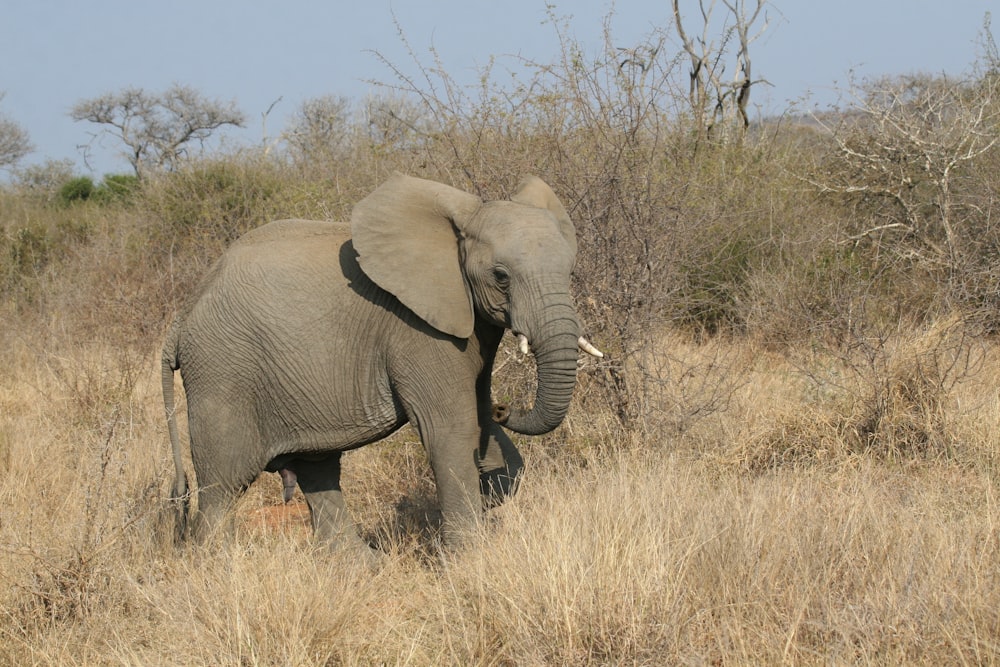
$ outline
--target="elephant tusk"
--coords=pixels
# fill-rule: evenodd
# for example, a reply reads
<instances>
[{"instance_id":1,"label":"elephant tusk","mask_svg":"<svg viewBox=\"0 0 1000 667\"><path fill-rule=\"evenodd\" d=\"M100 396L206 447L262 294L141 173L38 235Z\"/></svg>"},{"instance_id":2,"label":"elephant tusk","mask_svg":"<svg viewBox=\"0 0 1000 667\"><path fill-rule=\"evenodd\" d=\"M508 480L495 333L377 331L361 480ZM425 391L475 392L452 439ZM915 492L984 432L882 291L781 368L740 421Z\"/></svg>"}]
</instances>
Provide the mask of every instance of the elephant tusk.
<instances>
[{"instance_id":1,"label":"elephant tusk","mask_svg":"<svg viewBox=\"0 0 1000 667\"><path fill-rule=\"evenodd\" d=\"M581 335L578 340L578 345L583 351L597 358L603 358L604 354Z\"/></svg>"},{"instance_id":2,"label":"elephant tusk","mask_svg":"<svg viewBox=\"0 0 1000 667\"><path fill-rule=\"evenodd\" d=\"M518 346L519 351L526 356L529 352L529 345L527 337L523 334L517 334Z\"/></svg>"},{"instance_id":3,"label":"elephant tusk","mask_svg":"<svg viewBox=\"0 0 1000 667\"><path fill-rule=\"evenodd\" d=\"M604 358L603 352L598 349L585 338L581 335L578 339L578 346L586 353L597 358ZM525 355L529 354L529 345L527 337L523 334L517 334L518 348L521 353Z\"/></svg>"}]
</instances>

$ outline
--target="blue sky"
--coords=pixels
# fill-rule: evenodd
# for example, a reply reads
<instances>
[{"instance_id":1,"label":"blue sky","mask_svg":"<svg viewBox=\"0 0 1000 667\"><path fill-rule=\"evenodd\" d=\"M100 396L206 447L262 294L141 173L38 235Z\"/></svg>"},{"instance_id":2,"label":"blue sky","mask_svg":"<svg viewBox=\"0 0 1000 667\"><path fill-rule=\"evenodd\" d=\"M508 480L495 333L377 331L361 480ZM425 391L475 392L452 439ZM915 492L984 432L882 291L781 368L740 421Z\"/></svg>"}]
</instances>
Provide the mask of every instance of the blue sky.
<instances>
[{"instance_id":1,"label":"blue sky","mask_svg":"<svg viewBox=\"0 0 1000 667\"><path fill-rule=\"evenodd\" d=\"M552 26L546 24L546 0L325 0L92 0L13 0L5 5L0 30L0 112L26 127L36 148L24 164L67 158L75 160L81 173L87 173L77 146L87 142L94 126L70 120L68 113L74 102L131 85L159 92L175 82L192 86L207 96L237 103L250 119L246 129L227 132L229 141L251 143L263 138L261 115L277 98L283 98L268 118L268 135L278 134L287 118L305 99L330 94L361 98L373 91L371 80L392 81L392 74L368 51L377 50L411 74L417 71L400 41L393 15L420 58L429 63L428 48L433 44L452 76L472 82L476 66L484 65L492 55L518 54L541 61L552 60L558 51ZM968 71L975 58L985 12L999 8L994 0L771 0L769 29L750 49L755 73L773 86L755 88L753 103L766 113L778 113L809 92L816 106L830 103L852 70L861 76L925 72L959 75ZM670 24L670 0L620 0L614 6L613 32L616 44L631 46L655 27ZM559 15L571 15L571 31L580 42L596 52L602 40L602 21L613 5L603 0L550 0ZM112 140L94 150L93 175L129 171ZM682 0L682 7L694 12L697 0Z\"/></svg>"}]
</instances>

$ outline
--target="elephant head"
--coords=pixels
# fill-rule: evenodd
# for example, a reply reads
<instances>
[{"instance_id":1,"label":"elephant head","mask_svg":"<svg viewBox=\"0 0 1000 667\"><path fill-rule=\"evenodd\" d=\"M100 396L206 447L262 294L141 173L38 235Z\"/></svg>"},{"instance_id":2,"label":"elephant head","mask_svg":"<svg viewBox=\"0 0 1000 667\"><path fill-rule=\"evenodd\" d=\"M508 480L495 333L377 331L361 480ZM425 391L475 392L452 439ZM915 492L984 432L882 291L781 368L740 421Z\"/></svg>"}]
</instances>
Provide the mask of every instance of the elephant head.
<instances>
[{"instance_id":1,"label":"elephant head","mask_svg":"<svg viewBox=\"0 0 1000 667\"><path fill-rule=\"evenodd\" d=\"M564 419L575 382L580 328L570 296L570 276L576 257L575 230L565 209L550 188L537 177L526 177L510 200L485 202L473 195L440 183L396 174L354 207L351 221L353 241L361 268L374 283L397 297L402 304L439 331L463 340L473 335L476 320L511 330L530 345L536 358L538 382L533 408L512 411L502 420L507 428L525 434L542 434L555 428Z\"/></svg>"}]
</instances>

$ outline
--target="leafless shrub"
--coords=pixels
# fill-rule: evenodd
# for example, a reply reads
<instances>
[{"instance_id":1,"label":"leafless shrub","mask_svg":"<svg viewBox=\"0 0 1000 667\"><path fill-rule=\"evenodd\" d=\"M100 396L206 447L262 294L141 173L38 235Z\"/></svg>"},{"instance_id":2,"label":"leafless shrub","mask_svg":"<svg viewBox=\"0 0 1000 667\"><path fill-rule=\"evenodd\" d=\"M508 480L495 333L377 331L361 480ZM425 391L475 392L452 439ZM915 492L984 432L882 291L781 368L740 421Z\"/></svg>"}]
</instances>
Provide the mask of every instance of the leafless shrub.
<instances>
[{"instance_id":1,"label":"leafless shrub","mask_svg":"<svg viewBox=\"0 0 1000 667\"><path fill-rule=\"evenodd\" d=\"M41 164L28 166L14 170L13 179L18 194L37 199L46 203L54 201L60 188L74 177L74 168L73 161L68 159L60 160L49 159Z\"/></svg>"},{"instance_id":2,"label":"leafless shrub","mask_svg":"<svg viewBox=\"0 0 1000 667\"><path fill-rule=\"evenodd\" d=\"M854 399L848 434L862 451L877 451L888 457L931 457L949 454L951 449L950 435L946 418L949 396L954 386L976 372L983 361L983 348L961 317L938 319L929 327L895 331L891 334L858 341L854 349L846 351L855 362L846 366L853 372L859 393Z\"/></svg>"},{"instance_id":3,"label":"leafless shrub","mask_svg":"<svg viewBox=\"0 0 1000 667\"><path fill-rule=\"evenodd\" d=\"M995 257L1000 241L994 220L997 192L988 175L1000 159L1000 79L989 57L995 50L986 20L984 54L968 76L957 78L922 74L888 77L852 84L848 92L852 104L843 112L815 117L834 142L805 177L825 197L842 202L849 221L838 234L837 243L858 250L874 273L889 271L903 277L902 283L922 280L921 292L932 297L927 303L916 297L909 302L910 315L935 316L934 309L961 309L991 330L997 329Z\"/></svg>"},{"instance_id":4,"label":"leafless shrub","mask_svg":"<svg viewBox=\"0 0 1000 667\"><path fill-rule=\"evenodd\" d=\"M784 466L817 463L830 463L858 456L900 461L943 459L961 459L960 447L956 449L949 415L954 413L951 401L957 384L971 380L982 367L986 353L981 340L962 317L942 318L925 327L895 326L854 338L853 344L838 349L816 348L812 357L798 361L800 372L810 381L813 399L772 415L768 423L725 455L742 469L758 472Z\"/></svg>"},{"instance_id":5,"label":"leafless shrub","mask_svg":"<svg viewBox=\"0 0 1000 667\"><path fill-rule=\"evenodd\" d=\"M839 116L836 126L819 117L819 121L835 138L839 168L830 163L825 174L812 179L819 190L847 194L866 204L862 210L869 212L861 226L844 240L853 243L864 239L883 240L885 252L893 252L894 240L904 241L898 253L917 256L953 267L959 263L967 217L977 213L975 204L964 200L957 185L966 167L994 148L1000 139L994 130L1000 121L1000 78L988 77L973 81L955 81L943 76L912 75L871 81L855 88L854 113Z\"/></svg>"},{"instance_id":6,"label":"leafless shrub","mask_svg":"<svg viewBox=\"0 0 1000 667\"><path fill-rule=\"evenodd\" d=\"M292 160L299 163L307 163L317 168L319 164L345 159L348 145L352 137L351 100L342 96L329 95L306 100L292 116L283 136L289 148Z\"/></svg>"}]
</instances>

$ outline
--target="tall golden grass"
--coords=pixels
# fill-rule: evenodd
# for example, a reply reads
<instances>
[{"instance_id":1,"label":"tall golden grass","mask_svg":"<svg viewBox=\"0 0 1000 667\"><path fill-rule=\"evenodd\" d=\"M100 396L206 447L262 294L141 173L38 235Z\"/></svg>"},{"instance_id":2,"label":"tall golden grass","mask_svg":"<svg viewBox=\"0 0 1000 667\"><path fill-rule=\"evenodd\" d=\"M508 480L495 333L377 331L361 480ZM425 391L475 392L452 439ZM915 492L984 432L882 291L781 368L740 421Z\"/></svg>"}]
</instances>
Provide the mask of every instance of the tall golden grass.
<instances>
[{"instance_id":1,"label":"tall golden grass","mask_svg":"<svg viewBox=\"0 0 1000 667\"><path fill-rule=\"evenodd\" d=\"M380 545L385 561L374 570L312 545L299 514L276 519L262 511L280 503L278 477L266 474L238 506L235 534L211 544L174 549L162 519L171 472L153 354L130 357L111 347L66 345L53 352L16 339L7 342L0 395L0 579L0 663L49 665L582 664L992 664L1000 657L1000 515L997 497L996 457L1000 415L1000 367L992 355L947 394L945 411L951 450L902 455L857 447L832 448L852 416L849 404L808 389L809 373L849 373L824 361L812 369L787 356L741 348L746 376L728 407L666 441L639 441L600 448L559 442L584 437L588 416L577 406L565 427L548 439L521 444L529 465L519 496L493 512L464 548L442 553L435 546L433 485L418 445L411 433L348 455L345 488L362 532ZM702 358L734 343L685 344L675 339L670 346L678 363ZM791 440L802 450L795 457L780 447ZM770 446L774 456L763 466L761 449Z\"/></svg>"}]
</instances>

